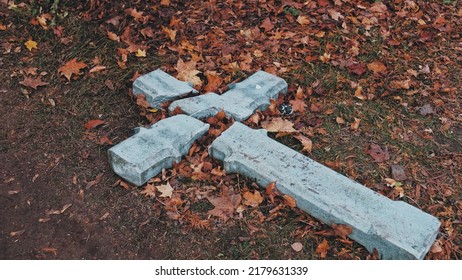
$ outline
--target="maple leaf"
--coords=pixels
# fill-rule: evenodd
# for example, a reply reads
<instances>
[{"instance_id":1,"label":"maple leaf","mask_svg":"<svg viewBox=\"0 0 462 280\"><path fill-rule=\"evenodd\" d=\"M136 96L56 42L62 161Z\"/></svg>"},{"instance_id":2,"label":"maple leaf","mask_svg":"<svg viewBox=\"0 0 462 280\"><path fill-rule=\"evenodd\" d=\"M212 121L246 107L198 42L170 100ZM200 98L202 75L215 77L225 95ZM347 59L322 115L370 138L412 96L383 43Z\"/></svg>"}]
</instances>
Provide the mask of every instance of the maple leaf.
<instances>
[{"instance_id":1,"label":"maple leaf","mask_svg":"<svg viewBox=\"0 0 462 280\"><path fill-rule=\"evenodd\" d=\"M157 188L153 185L151 184L147 184L144 190L140 192L142 193L140 194L144 194L146 196L152 197L156 197L156 192Z\"/></svg>"},{"instance_id":2,"label":"maple leaf","mask_svg":"<svg viewBox=\"0 0 462 280\"><path fill-rule=\"evenodd\" d=\"M334 229L335 234L339 236L343 239L346 239L352 232L353 231L351 227L347 225L339 224L332 224L332 228Z\"/></svg>"},{"instance_id":3,"label":"maple leaf","mask_svg":"<svg viewBox=\"0 0 462 280\"><path fill-rule=\"evenodd\" d=\"M303 146L302 152L303 151L308 151L306 152L311 153L312 149L312 144L313 146L312 140L307 137L300 134L293 137L300 141Z\"/></svg>"},{"instance_id":4,"label":"maple leaf","mask_svg":"<svg viewBox=\"0 0 462 280\"><path fill-rule=\"evenodd\" d=\"M32 89L37 89L37 87L42 86L48 85L49 83L41 81L41 79L40 77L36 78L25 77L25 79L24 80L19 82L19 84L29 87L34 88Z\"/></svg>"},{"instance_id":5,"label":"maple leaf","mask_svg":"<svg viewBox=\"0 0 462 280\"><path fill-rule=\"evenodd\" d=\"M286 194L287 195L283 195L283 198L286 205L292 208L295 208L296 206L296 200L292 197L291 196Z\"/></svg>"},{"instance_id":6,"label":"maple leaf","mask_svg":"<svg viewBox=\"0 0 462 280\"><path fill-rule=\"evenodd\" d=\"M243 193L243 196L244 200L243 204L246 205L253 207L257 207L263 202L263 198L260 193L261 192L255 191L253 193L249 191L247 191Z\"/></svg>"},{"instance_id":7,"label":"maple leaf","mask_svg":"<svg viewBox=\"0 0 462 280\"><path fill-rule=\"evenodd\" d=\"M272 120L268 121L263 121L261 125L265 129L270 132L276 132L286 134L288 134L296 132L296 131L293 126L295 125L291 122L292 121L281 119L283 118L273 118Z\"/></svg>"},{"instance_id":8,"label":"maple leaf","mask_svg":"<svg viewBox=\"0 0 462 280\"><path fill-rule=\"evenodd\" d=\"M374 61L368 64L367 63L367 68L372 71L376 74L383 73L387 71L387 67L380 61Z\"/></svg>"},{"instance_id":9,"label":"maple leaf","mask_svg":"<svg viewBox=\"0 0 462 280\"><path fill-rule=\"evenodd\" d=\"M24 44L29 51L32 51L32 49L37 49L37 42L36 42L32 40L28 40L28 41L24 43Z\"/></svg>"},{"instance_id":10,"label":"maple leaf","mask_svg":"<svg viewBox=\"0 0 462 280\"><path fill-rule=\"evenodd\" d=\"M294 99L296 100L291 100L290 103L292 107L293 110L298 112L302 113L302 114L306 112L306 108L307 106L305 102L303 100L299 99Z\"/></svg>"},{"instance_id":11,"label":"maple leaf","mask_svg":"<svg viewBox=\"0 0 462 280\"><path fill-rule=\"evenodd\" d=\"M383 149L378 145L373 143L372 142L366 150L366 153L370 155L374 160L374 162L382 162L390 159L390 156L387 148Z\"/></svg>"},{"instance_id":12,"label":"maple leaf","mask_svg":"<svg viewBox=\"0 0 462 280\"><path fill-rule=\"evenodd\" d=\"M303 16L299 15L297 18L297 22L301 25L304 26L302 25L306 25L310 23L309 17L307 16Z\"/></svg>"},{"instance_id":13,"label":"maple leaf","mask_svg":"<svg viewBox=\"0 0 462 280\"><path fill-rule=\"evenodd\" d=\"M146 57L146 50L144 50L138 49L135 55L137 57Z\"/></svg>"},{"instance_id":14,"label":"maple leaf","mask_svg":"<svg viewBox=\"0 0 462 280\"><path fill-rule=\"evenodd\" d=\"M228 190L224 187L222 197L206 197L209 201L215 208L208 211L208 214L218 217L222 219L226 222L234 213L235 210L241 202L242 198L240 194L236 194L230 195L228 194Z\"/></svg>"},{"instance_id":15,"label":"maple leaf","mask_svg":"<svg viewBox=\"0 0 462 280\"><path fill-rule=\"evenodd\" d=\"M162 32L168 36L172 42L174 42L176 38L177 31L163 26L162 28Z\"/></svg>"},{"instance_id":16,"label":"maple leaf","mask_svg":"<svg viewBox=\"0 0 462 280\"><path fill-rule=\"evenodd\" d=\"M166 183L168 184L159 185L161 186L156 186L157 190L161 193L160 196L161 197L170 197L171 199L173 192L174 189L173 189L169 182Z\"/></svg>"},{"instance_id":17,"label":"maple leaf","mask_svg":"<svg viewBox=\"0 0 462 280\"><path fill-rule=\"evenodd\" d=\"M176 67L174 68L178 71L177 79L188 82L192 82L194 86L198 86L202 84L202 83L201 79L196 75L202 72L196 69L196 62L193 61L185 62L180 58L177 63Z\"/></svg>"},{"instance_id":18,"label":"maple leaf","mask_svg":"<svg viewBox=\"0 0 462 280\"><path fill-rule=\"evenodd\" d=\"M207 92L214 92L218 90L223 81L219 76L216 71L205 71L205 73L204 73L207 79L207 84L204 90Z\"/></svg>"},{"instance_id":19,"label":"maple leaf","mask_svg":"<svg viewBox=\"0 0 462 280\"><path fill-rule=\"evenodd\" d=\"M60 75L64 75L70 82L70 80L73 74L75 75L79 75L81 74L80 70L87 67L88 65L82 62L78 62L76 58L74 58L65 63L65 64L58 69L58 72L62 74Z\"/></svg>"},{"instance_id":20,"label":"maple leaf","mask_svg":"<svg viewBox=\"0 0 462 280\"><path fill-rule=\"evenodd\" d=\"M326 239L322 239L324 240L318 245L316 249L316 253L320 254L321 259L322 258L326 258L327 254L328 249L329 251L329 246L327 241Z\"/></svg>"}]
</instances>

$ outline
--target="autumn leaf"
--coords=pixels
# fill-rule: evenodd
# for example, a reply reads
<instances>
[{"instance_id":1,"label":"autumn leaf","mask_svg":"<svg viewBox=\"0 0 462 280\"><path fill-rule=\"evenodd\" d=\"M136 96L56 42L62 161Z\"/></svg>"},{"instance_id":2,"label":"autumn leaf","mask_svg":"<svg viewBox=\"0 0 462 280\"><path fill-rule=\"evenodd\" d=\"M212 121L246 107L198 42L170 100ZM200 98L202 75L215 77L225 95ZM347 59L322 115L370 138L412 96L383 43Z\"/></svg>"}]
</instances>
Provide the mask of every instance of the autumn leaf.
<instances>
[{"instance_id":1,"label":"autumn leaf","mask_svg":"<svg viewBox=\"0 0 462 280\"><path fill-rule=\"evenodd\" d=\"M335 234L339 236L343 239L346 239L352 232L353 231L351 227L347 225L339 224L332 224L332 228L334 229Z\"/></svg>"},{"instance_id":2,"label":"autumn leaf","mask_svg":"<svg viewBox=\"0 0 462 280\"><path fill-rule=\"evenodd\" d=\"M207 92L214 92L218 90L223 81L217 73L216 71L205 71L205 73L204 73L207 79L207 84L204 90Z\"/></svg>"},{"instance_id":3,"label":"autumn leaf","mask_svg":"<svg viewBox=\"0 0 462 280\"><path fill-rule=\"evenodd\" d=\"M18 231L10 232L10 236L13 237L19 236L23 234L25 231L26 230L20 230Z\"/></svg>"},{"instance_id":4,"label":"autumn leaf","mask_svg":"<svg viewBox=\"0 0 462 280\"><path fill-rule=\"evenodd\" d=\"M146 57L146 50L144 50L138 49L135 55L137 57Z\"/></svg>"},{"instance_id":5,"label":"autumn leaf","mask_svg":"<svg viewBox=\"0 0 462 280\"><path fill-rule=\"evenodd\" d=\"M307 137L300 134L295 136L294 137L294 138L300 141L303 147L302 151L307 151L309 153L313 152L312 151L312 144L313 146L312 140Z\"/></svg>"},{"instance_id":6,"label":"autumn leaf","mask_svg":"<svg viewBox=\"0 0 462 280\"><path fill-rule=\"evenodd\" d=\"M306 108L307 106L305 102L303 100L299 99L294 99L296 100L291 100L290 103L294 111L302 113L302 114L306 112Z\"/></svg>"},{"instance_id":7,"label":"autumn leaf","mask_svg":"<svg viewBox=\"0 0 462 280\"><path fill-rule=\"evenodd\" d=\"M144 190L139 193L146 195L144 196L155 197L156 197L156 193L157 187L152 184L147 184Z\"/></svg>"},{"instance_id":8,"label":"autumn leaf","mask_svg":"<svg viewBox=\"0 0 462 280\"><path fill-rule=\"evenodd\" d=\"M74 58L65 63L65 64L58 69L58 72L62 74L60 75L64 75L70 82L70 80L73 74L75 75L79 75L81 74L80 70L87 67L87 64L86 64L82 62L78 62L76 58Z\"/></svg>"},{"instance_id":9,"label":"autumn leaf","mask_svg":"<svg viewBox=\"0 0 462 280\"><path fill-rule=\"evenodd\" d=\"M253 207L257 207L263 202L263 198L260 193L261 192L255 191L253 193L249 191L245 191L243 194L244 201L243 204L249 206Z\"/></svg>"},{"instance_id":10,"label":"autumn leaf","mask_svg":"<svg viewBox=\"0 0 462 280\"><path fill-rule=\"evenodd\" d=\"M318 245L316 249L316 253L320 254L321 259L322 258L326 258L327 254L328 249L329 251L329 246L327 241L326 239L322 239L324 240Z\"/></svg>"},{"instance_id":11,"label":"autumn leaf","mask_svg":"<svg viewBox=\"0 0 462 280\"><path fill-rule=\"evenodd\" d=\"M19 84L29 87L34 88L32 89L37 89L37 87L42 86L48 85L49 83L41 81L41 79L40 77L36 78L27 77L26 76L24 80L19 82Z\"/></svg>"},{"instance_id":12,"label":"autumn leaf","mask_svg":"<svg viewBox=\"0 0 462 280\"><path fill-rule=\"evenodd\" d=\"M261 25L259 26L265 30L265 32L268 32L274 28L274 24L271 21L269 17L266 17L263 21Z\"/></svg>"},{"instance_id":13,"label":"autumn leaf","mask_svg":"<svg viewBox=\"0 0 462 280\"><path fill-rule=\"evenodd\" d=\"M330 10L328 11L330 16L330 17L336 21L340 21L339 20L344 18L344 16L340 13L334 10Z\"/></svg>"},{"instance_id":14,"label":"autumn leaf","mask_svg":"<svg viewBox=\"0 0 462 280\"><path fill-rule=\"evenodd\" d=\"M385 73L387 71L387 67L380 61L374 61L368 64L367 63L367 68L372 71L376 74Z\"/></svg>"},{"instance_id":15,"label":"autumn leaf","mask_svg":"<svg viewBox=\"0 0 462 280\"><path fill-rule=\"evenodd\" d=\"M373 143L372 142L366 150L366 153L370 155L374 160L374 162L378 162L379 163L390 159L390 156L387 148L382 149L379 145Z\"/></svg>"},{"instance_id":16,"label":"autumn leaf","mask_svg":"<svg viewBox=\"0 0 462 280\"><path fill-rule=\"evenodd\" d=\"M171 2L169 1L171 0L161 0L160 4L163 6L169 6Z\"/></svg>"},{"instance_id":17,"label":"autumn leaf","mask_svg":"<svg viewBox=\"0 0 462 280\"><path fill-rule=\"evenodd\" d=\"M193 82L194 86L198 86L202 84L202 83L201 79L196 75L202 72L196 69L196 62L193 61L185 62L180 58L177 63L176 67L174 68L178 71L177 79L188 82Z\"/></svg>"},{"instance_id":18,"label":"autumn leaf","mask_svg":"<svg viewBox=\"0 0 462 280\"><path fill-rule=\"evenodd\" d=\"M89 70L89 73L92 73L99 72L106 69L106 66L98 65L95 66Z\"/></svg>"},{"instance_id":19,"label":"autumn leaf","mask_svg":"<svg viewBox=\"0 0 462 280\"><path fill-rule=\"evenodd\" d=\"M266 194L269 199L271 203L274 203L274 198L277 194L278 196L278 192L276 188L276 182L272 182L268 184L265 189Z\"/></svg>"},{"instance_id":20,"label":"autumn leaf","mask_svg":"<svg viewBox=\"0 0 462 280\"><path fill-rule=\"evenodd\" d=\"M295 124L288 120L285 120L281 118L273 118L272 120L268 121L263 121L261 125L265 129L270 132L286 133L288 134L296 132L296 131L293 126Z\"/></svg>"},{"instance_id":21,"label":"autumn leaf","mask_svg":"<svg viewBox=\"0 0 462 280\"><path fill-rule=\"evenodd\" d=\"M163 185L157 186L156 185L157 190L161 193L160 196L161 197L170 197L171 199L173 192L174 189L173 189L169 182L166 182L168 183Z\"/></svg>"},{"instance_id":22,"label":"autumn leaf","mask_svg":"<svg viewBox=\"0 0 462 280\"><path fill-rule=\"evenodd\" d=\"M300 25L305 26L303 25L307 25L311 22L310 21L308 16L303 16L299 15L297 18L297 21Z\"/></svg>"},{"instance_id":23,"label":"autumn leaf","mask_svg":"<svg viewBox=\"0 0 462 280\"><path fill-rule=\"evenodd\" d=\"M86 129L93 129L105 123L105 121L97 119L94 120L91 120L87 122L84 126Z\"/></svg>"},{"instance_id":24,"label":"autumn leaf","mask_svg":"<svg viewBox=\"0 0 462 280\"><path fill-rule=\"evenodd\" d=\"M163 26L162 29L163 33L167 35L173 43L176 39L176 37L177 31Z\"/></svg>"},{"instance_id":25,"label":"autumn leaf","mask_svg":"<svg viewBox=\"0 0 462 280\"><path fill-rule=\"evenodd\" d=\"M296 201L294 198L289 195L285 194L287 195L283 195L283 198L286 205L292 208L295 208L297 206Z\"/></svg>"},{"instance_id":26,"label":"autumn leaf","mask_svg":"<svg viewBox=\"0 0 462 280\"><path fill-rule=\"evenodd\" d=\"M390 86L390 88L397 90L402 89L409 89L411 85L411 80L409 79L405 80L397 80L391 81Z\"/></svg>"},{"instance_id":27,"label":"autumn leaf","mask_svg":"<svg viewBox=\"0 0 462 280\"><path fill-rule=\"evenodd\" d=\"M362 119L356 118L354 118L354 120L350 125L350 129L354 131L358 130L361 120Z\"/></svg>"},{"instance_id":28,"label":"autumn leaf","mask_svg":"<svg viewBox=\"0 0 462 280\"><path fill-rule=\"evenodd\" d=\"M242 198L240 194L235 194L229 195L228 190L224 187L222 196L214 197L206 197L209 201L215 208L208 211L208 214L215 216L220 218L226 222L229 218L233 216L235 210L241 202Z\"/></svg>"},{"instance_id":29,"label":"autumn leaf","mask_svg":"<svg viewBox=\"0 0 462 280\"><path fill-rule=\"evenodd\" d=\"M32 40L27 40L29 41L25 42L25 44L24 44L29 51L32 51L32 49L37 49L37 42L36 42Z\"/></svg>"},{"instance_id":30,"label":"autumn leaf","mask_svg":"<svg viewBox=\"0 0 462 280\"><path fill-rule=\"evenodd\" d=\"M110 31L107 31L107 35L109 39L115 41L120 42L120 37L116 34Z\"/></svg>"}]
</instances>

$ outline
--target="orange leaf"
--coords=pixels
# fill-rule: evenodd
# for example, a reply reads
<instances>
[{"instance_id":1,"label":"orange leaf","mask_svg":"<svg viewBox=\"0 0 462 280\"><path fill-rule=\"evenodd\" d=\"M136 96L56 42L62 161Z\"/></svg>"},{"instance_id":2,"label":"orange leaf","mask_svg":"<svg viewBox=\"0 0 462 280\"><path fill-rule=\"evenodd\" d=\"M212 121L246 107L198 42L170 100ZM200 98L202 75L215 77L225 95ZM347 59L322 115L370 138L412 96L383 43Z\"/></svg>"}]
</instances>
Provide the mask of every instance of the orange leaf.
<instances>
[{"instance_id":1,"label":"orange leaf","mask_svg":"<svg viewBox=\"0 0 462 280\"><path fill-rule=\"evenodd\" d=\"M335 234L339 236L343 239L346 239L352 232L353 231L351 227L347 225L339 224L332 224L332 228L334 229Z\"/></svg>"},{"instance_id":2,"label":"orange leaf","mask_svg":"<svg viewBox=\"0 0 462 280\"><path fill-rule=\"evenodd\" d=\"M318 245L316 249L316 253L320 254L321 259L322 258L326 258L327 252L329 250L329 246L327 241L326 239L322 239L324 240Z\"/></svg>"},{"instance_id":3,"label":"orange leaf","mask_svg":"<svg viewBox=\"0 0 462 280\"><path fill-rule=\"evenodd\" d=\"M106 69L106 66L98 65L96 66L94 66L91 70L90 68L89 73L99 72Z\"/></svg>"},{"instance_id":4,"label":"orange leaf","mask_svg":"<svg viewBox=\"0 0 462 280\"><path fill-rule=\"evenodd\" d=\"M109 39L115 41L120 42L120 37L116 34L110 31L107 31L107 36L108 34Z\"/></svg>"},{"instance_id":5,"label":"orange leaf","mask_svg":"<svg viewBox=\"0 0 462 280\"><path fill-rule=\"evenodd\" d=\"M295 208L296 206L296 200L292 197L286 194L286 195L283 196L285 204L292 208Z\"/></svg>"},{"instance_id":6,"label":"orange leaf","mask_svg":"<svg viewBox=\"0 0 462 280\"><path fill-rule=\"evenodd\" d=\"M307 105L306 104L303 100L299 99L294 99L296 100L291 100L290 103L294 111L296 111L302 113L302 114L305 113Z\"/></svg>"},{"instance_id":7,"label":"orange leaf","mask_svg":"<svg viewBox=\"0 0 462 280\"><path fill-rule=\"evenodd\" d=\"M272 132L292 133L296 131L293 126L294 125L291 121L285 120L281 118L274 118L270 121L266 121L262 122L262 127L266 129L267 131Z\"/></svg>"},{"instance_id":8,"label":"orange leaf","mask_svg":"<svg viewBox=\"0 0 462 280\"><path fill-rule=\"evenodd\" d=\"M76 58L73 59L69 61L58 69L58 72L62 74L60 75L63 75L70 81L72 75L79 75L81 74L80 70L87 67L87 64L86 64L82 62L78 62Z\"/></svg>"},{"instance_id":9,"label":"orange leaf","mask_svg":"<svg viewBox=\"0 0 462 280\"><path fill-rule=\"evenodd\" d=\"M105 123L105 121L97 119L94 120L91 120L87 122L84 126L86 129L93 129Z\"/></svg>"},{"instance_id":10,"label":"orange leaf","mask_svg":"<svg viewBox=\"0 0 462 280\"><path fill-rule=\"evenodd\" d=\"M255 191L253 193L249 191L247 191L243 193L243 196L244 200L243 204L246 205L253 207L257 207L263 202L263 198L260 193L261 192Z\"/></svg>"},{"instance_id":11,"label":"orange leaf","mask_svg":"<svg viewBox=\"0 0 462 280\"><path fill-rule=\"evenodd\" d=\"M305 136L301 135L297 135L293 137L300 141L303 146L302 152L303 151L308 151L306 152L311 153L313 144L312 141L312 140Z\"/></svg>"},{"instance_id":12,"label":"orange leaf","mask_svg":"<svg viewBox=\"0 0 462 280\"><path fill-rule=\"evenodd\" d=\"M387 67L380 61L374 61L370 63L367 66L368 69L374 72L374 74L376 74L383 73L387 71Z\"/></svg>"},{"instance_id":13,"label":"orange leaf","mask_svg":"<svg viewBox=\"0 0 462 280\"><path fill-rule=\"evenodd\" d=\"M274 197L277 195L276 190L277 192L276 186L276 182L272 182L268 184L265 190L268 197L272 204L273 202L274 204Z\"/></svg>"},{"instance_id":14,"label":"orange leaf","mask_svg":"<svg viewBox=\"0 0 462 280\"><path fill-rule=\"evenodd\" d=\"M297 22L301 25L304 26L302 25L306 25L310 23L309 17L307 16L298 16L297 18Z\"/></svg>"},{"instance_id":15,"label":"orange leaf","mask_svg":"<svg viewBox=\"0 0 462 280\"><path fill-rule=\"evenodd\" d=\"M269 17L268 17L266 18L265 18L260 26L261 28L265 29L265 32L268 32L274 28L274 24L271 21Z\"/></svg>"},{"instance_id":16,"label":"orange leaf","mask_svg":"<svg viewBox=\"0 0 462 280\"><path fill-rule=\"evenodd\" d=\"M223 81L219 76L216 71L205 71L205 75L207 79L208 82L204 90L207 92L212 92L217 91L220 86L223 82Z\"/></svg>"}]
</instances>

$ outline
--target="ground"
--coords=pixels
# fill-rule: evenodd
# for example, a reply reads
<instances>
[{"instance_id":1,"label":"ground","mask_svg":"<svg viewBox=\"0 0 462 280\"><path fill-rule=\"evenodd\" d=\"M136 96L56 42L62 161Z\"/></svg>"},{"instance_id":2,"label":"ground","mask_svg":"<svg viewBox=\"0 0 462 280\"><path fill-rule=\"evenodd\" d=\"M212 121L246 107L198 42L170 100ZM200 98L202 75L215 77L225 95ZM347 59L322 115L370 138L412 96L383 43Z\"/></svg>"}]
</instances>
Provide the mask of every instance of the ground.
<instances>
[{"instance_id":1,"label":"ground","mask_svg":"<svg viewBox=\"0 0 462 280\"><path fill-rule=\"evenodd\" d=\"M179 79L190 79L198 90L222 92L228 83L239 81L260 68L288 80L289 93L264 112L255 115L246 123L251 126L273 128L272 137L378 192L392 199L405 201L439 218L442 223L437 240L426 259L460 259L462 255L462 113L460 99L462 61L460 57L462 11L459 1L394 1L385 5L378 1L259 1L210 1L210 5L203 5L203 1L192 1L186 6L180 1L154 1L147 3L116 1L90 1L94 6L66 1L14 1L0 0L0 120L0 259L372 259L377 256L345 236L344 231L331 228L301 212L287 199L260 188L247 179L235 174L223 174L221 165L206 154L206 146L233 121L219 116L207 119L214 129L199 141L181 163L139 188L127 184L111 171L107 158L107 149L130 136L134 127L148 125L166 117L165 110L153 110L140 99L133 98L130 91L133 78L160 67ZM214 201L230 201L238 196L242 203L223 212L214 211ZM168 183L174 188L173 197L163 197L153 189ZM290 104L295 112L285 116L277 109L280 104ZM74 66L66 63L76 58ZM282 121L292 129L281 127Z\"/></svg>"}]
</instances>

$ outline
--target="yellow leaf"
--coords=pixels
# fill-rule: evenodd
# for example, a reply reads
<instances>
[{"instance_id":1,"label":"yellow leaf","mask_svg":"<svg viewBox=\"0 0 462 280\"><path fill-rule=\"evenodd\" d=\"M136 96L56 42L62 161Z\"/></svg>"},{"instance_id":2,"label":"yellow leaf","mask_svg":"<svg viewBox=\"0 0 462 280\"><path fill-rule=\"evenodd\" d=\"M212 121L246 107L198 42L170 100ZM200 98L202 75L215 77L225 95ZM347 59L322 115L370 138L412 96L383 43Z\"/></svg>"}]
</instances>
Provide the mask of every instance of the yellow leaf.
<instances>
[{"instance_id":1,"label":"yellow leaf","mask_svg":"<svg viewBox=\"0 0 462 280\"><path fill-rule=\"evenodd\" d=\"M146 57L146 50L144 50L138 49L136 53L136 57Z\"/></svg>"},{"instance_id":2,"label":"yellow leaf","mask_svg":"<svg viewBox=\"0 0 462 280\"><path fill-rule=\"evenodd\" d=\"M32 51L32 49L37 49L37 42L36 42L32 40L27 40L29 41L25 42L25 44L24 44L29 51Z\"/></svg>"}]
</instances>

